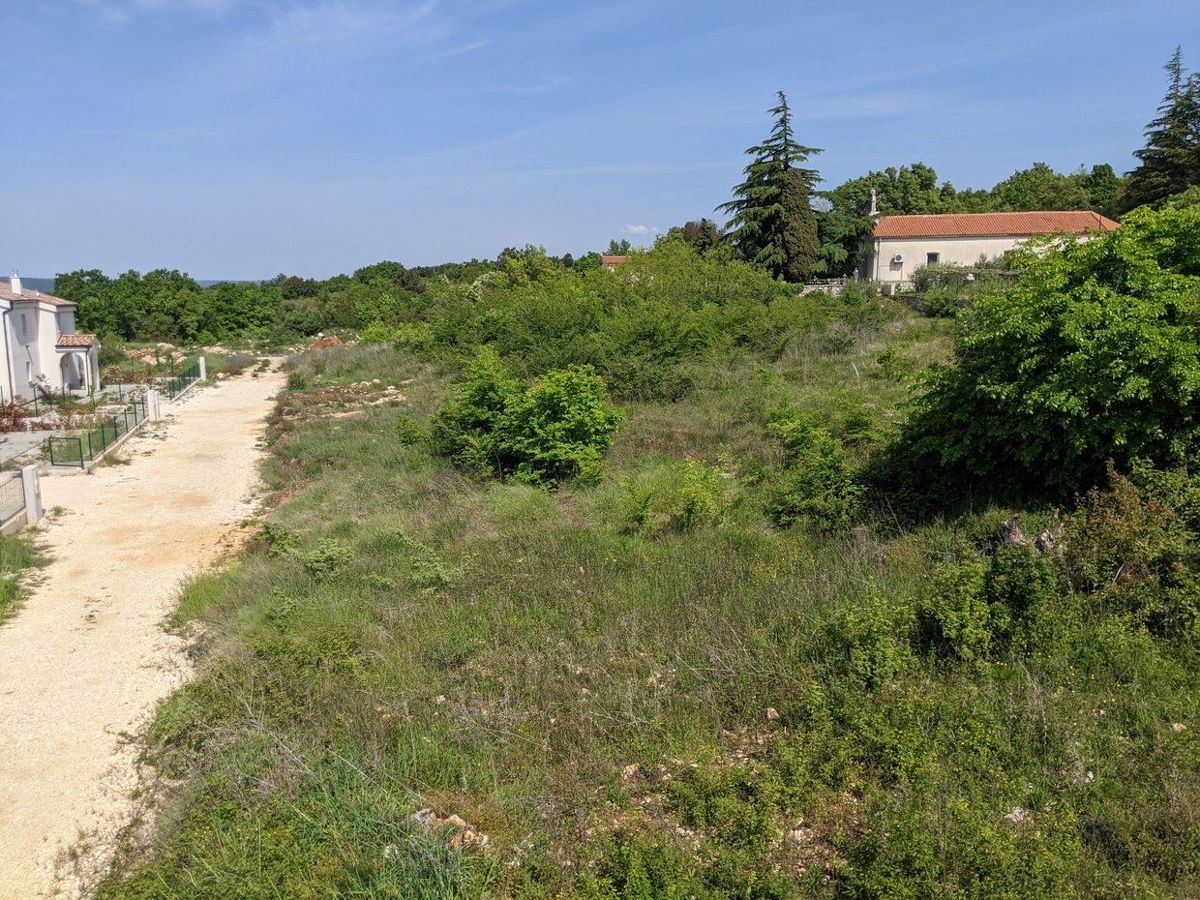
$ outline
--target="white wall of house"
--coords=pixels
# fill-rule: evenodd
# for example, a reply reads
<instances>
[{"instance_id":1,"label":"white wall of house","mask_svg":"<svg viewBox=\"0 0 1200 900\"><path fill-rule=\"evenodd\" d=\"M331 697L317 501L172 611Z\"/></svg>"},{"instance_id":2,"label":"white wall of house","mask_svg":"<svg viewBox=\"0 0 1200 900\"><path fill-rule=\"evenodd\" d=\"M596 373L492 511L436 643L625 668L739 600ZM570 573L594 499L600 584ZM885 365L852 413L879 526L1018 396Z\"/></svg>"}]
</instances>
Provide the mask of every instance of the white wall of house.
<instances>
[{"instance_id":1,"label":"white wall of house","mask_svg":"<svg viewBox=\"0 0 1200 900\"><path fill-rule=\"evenodd\" d=\"M18 395L28 399L34 396L33 383L42 370L38 356L38 316L35 304L15 303L9 317L10 321L11 354L13 370L14 386Z\"/></svg>"},{"instance_id":2,"label":"white wall of house","mask_svg":"<svg viewBox=\"0 0 1200 900\"><path fill-rule=\"evenodd\" d=\"M1015 248L1028 237L924 237L920 238L882 238L874 240L874 248L868 263L867 278L882 283L910 283L915 269L932 263L943 264L974 265L983 256L994 259ZM893 261L898 254L904 259L900 262Z\"/></svg>"},{"instance_id":3,"label":"white wall of house","mask_svg":"<svg viewBox=\"0 0 1200 900\"><path fill-rule=\"evenodd\" d=\"M0 402L10 402L20 394L16 391L17 385L14 373L11 369L11 338L10 333L11 303L6 300L0 300Z\"/></svg>"},{"instance_id":4,"label":"white wall of house","mask_svg":"<svg viewBox=\"0 0 1200 900\"><path fill-rule=\"evenodd\" d=\"M50 388L55 391L63 386L56 344L58 337L58 328L57 307L50 304L37 303L30 306L36 306L38 322L37 351L40 374L44 374Z\"/></svg>"},{"instance_id":5,"label":"white wall of house","mask_svg":"<svg viewBox=\"0 0 1200 900\"><path fill-rule=\"evenodd\" d=\"M1030 240L1030 236L1017 236L999 237L980 237L877 238L868 260L865 275L868 280L894 285L910 284L916 269L931 264L975 265L982 257L994 259ZM1093 235L1086 233L1073 236L1076 241L1089 241ZM903 256L902 262L893 262L897 255Z\"/></svg>"},{"instance_id":6,"label":"white wall of house","mask_svg":"<svg viewBox=\"0 0 1200 900\"><path fill-rule=\"evenodd\" d=\"M53 310L57 318L57 329L60 334L70 334L75 333L76 329L75 324L75 312L74 307L54 307Z\"/></svg>"}]
</instances>

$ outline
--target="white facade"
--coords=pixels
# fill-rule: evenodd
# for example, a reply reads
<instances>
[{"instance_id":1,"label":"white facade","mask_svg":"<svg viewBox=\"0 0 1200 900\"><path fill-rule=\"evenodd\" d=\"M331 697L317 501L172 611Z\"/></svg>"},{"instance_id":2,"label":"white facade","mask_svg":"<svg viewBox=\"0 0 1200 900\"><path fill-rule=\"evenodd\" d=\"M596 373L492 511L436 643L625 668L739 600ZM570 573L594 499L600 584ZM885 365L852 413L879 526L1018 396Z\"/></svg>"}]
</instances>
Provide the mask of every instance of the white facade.
<instances>
[{"instance_id":1,"label":"white facade","mask_svg":"<svg viewBox=\"0 0 1200 900\"><path fill-rule=\"evenodd\" d=\"M868 264L868 276L870 280L883 283L911 283L913 273L917 268L928 265L947 264L966 266L975 265L983 256L989 259L998 258L1029 238L1013 236L1003 237L983 237L942 237L876 238Z\"/></svg>"},{"instance_id":2,"label":"white facade","mask_svg":"<svg viewBox=\"0 0 1200 900\"><path fill-rule=\"evenodd\" d=\"M995 259L1035 237L1056 234L1066 239L1089 240L1094 234L1113 230L1118 227L1116 222L1092 211L1072 210L957 214L923 214L883 216L876 221L871 249L861 276L890 287L909 286L917 269L935 265L973 266L983 259Z\"/></svg>"},{"instance_id":3,"label":"white facade","mask_svg":"<svg viewBox=\"0 0 1200 900\"><path fill-rule=\"evenodd\" d=\"M63 391L89 392L100 389L98 354L101 345L93 335L79 334L75 328L75 304L54 296L24 288L15 274L7 284L0 282L0 403L17 399L28 400L39 394L57 394Z\"/></svg>"}]
</instances>

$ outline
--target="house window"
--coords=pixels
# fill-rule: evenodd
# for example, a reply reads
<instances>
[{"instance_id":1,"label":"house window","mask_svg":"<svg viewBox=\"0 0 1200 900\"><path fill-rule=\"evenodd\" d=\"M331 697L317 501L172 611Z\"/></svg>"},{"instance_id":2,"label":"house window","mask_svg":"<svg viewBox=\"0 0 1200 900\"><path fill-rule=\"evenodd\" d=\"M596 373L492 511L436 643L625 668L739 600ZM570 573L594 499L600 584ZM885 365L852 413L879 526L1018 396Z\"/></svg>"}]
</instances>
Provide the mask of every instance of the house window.
<instances>
[{"instance_id":1,"label":"house window","mask_svg":"<svg viewBox=\"0 0 1200 900\"><path fill-rule=\"evenodd\" d=\"M28 341L29 334L29 330L27 316L24 312L21 315L21 325L22 341Z\"/></svg>"},{"instance_id":2,"label":"house window","mask_svg":"<svg viewBox=\"0 0 1200 900\"><path fill-rule=\"evenodd\" d=\"M32 384L33 379L32 372L32 366L30 361L26 361L26 376L28 381Z\"/></svg>"},{"instance_id":3,"label":"house window","mask_svg":"<svg viewBox=\"0 0 1200 900\"><path fill-rule=\"evenodd\" d=\"M940 259L940 253L936 252L928 252L927 255L927 265L935 265L939 263Z\"/></svg>"}]
</instances>

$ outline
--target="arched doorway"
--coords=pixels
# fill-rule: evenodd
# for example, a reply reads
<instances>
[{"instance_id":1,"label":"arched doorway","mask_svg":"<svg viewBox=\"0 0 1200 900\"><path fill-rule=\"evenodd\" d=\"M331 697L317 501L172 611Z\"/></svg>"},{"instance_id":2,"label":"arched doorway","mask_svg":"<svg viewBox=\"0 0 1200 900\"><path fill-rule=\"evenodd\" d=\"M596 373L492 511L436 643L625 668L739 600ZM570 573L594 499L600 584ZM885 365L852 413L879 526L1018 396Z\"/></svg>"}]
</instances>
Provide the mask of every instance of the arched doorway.
<instances>
[{"instance_id":1,"label":"arched doorway","mask_svg":"<svg viewBox=\"0 0 1200 900\"><path fill-rule=\"evenodd\" d=\"M66 353L61 356L60 362L61 384L69 390L79 390L84 386L83 371L81 364L81 355L76 353Z\"/></svg>"}]
</instances>

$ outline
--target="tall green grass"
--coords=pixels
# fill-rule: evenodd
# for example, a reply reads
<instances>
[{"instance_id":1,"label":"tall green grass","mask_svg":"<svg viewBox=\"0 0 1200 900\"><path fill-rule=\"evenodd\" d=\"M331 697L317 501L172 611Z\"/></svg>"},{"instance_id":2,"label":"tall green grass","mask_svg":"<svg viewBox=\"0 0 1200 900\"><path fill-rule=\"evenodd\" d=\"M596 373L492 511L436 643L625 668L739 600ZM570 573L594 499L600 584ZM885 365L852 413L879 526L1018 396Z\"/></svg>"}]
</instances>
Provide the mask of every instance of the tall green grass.
<instances>
[{"instance_id":1,"label":"tall green grass","mask_svg":"<svg viewBox=\"0 0 1200 900\"><path fill-rule=\"evenodd\" d=\"M965 662L912 654L897 624L911 602L927 593L932 569L994 542L1004 510L903 531L885 517L837 534L771 528L763 511L763 486L782 459L766 418L781 403L802 409L841 438L859 461L891 431L912 374L947 354L945 324L896 311L870 325L837 326L801 338L775 358L730 354L694 366L695 391L675 403L631 403L599 486L554 491L469 479L430 455L421 435L453 374L385 346L311 352L292 365L299 386L281 400L267 477L280 502L259 539L233 566L187 585L177 618L204 623L205 653L198 677L163 705L147 738L165 785L150 845L130 836L100 896L662 897L1184 895L1200 890L1200 781L1197 777L1200 669L1187 645L1163 643L1094 614L1069 623L1052 649ZM733 495L728 513L684 530L630 528L625 501L631 482L656 480L665 461L693 458L721 470ZM419 808L457 815L491 839L482 851L410 824ZM378 404L347 386L375 380L403 391L403 401Z\"/></svg>"},{"instance_id":2,"label":"tall green grass","mask_svg":"<svg viewBox=\"0 0 1200 900\"><path fill-rule=\"evenodd\" d=\"M45 559L28 534L0 535L0 623L2 623L18 610L27 592L28 580L32 570L44 564Z\"/></svg>"}]
</instances>

